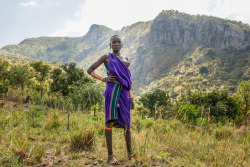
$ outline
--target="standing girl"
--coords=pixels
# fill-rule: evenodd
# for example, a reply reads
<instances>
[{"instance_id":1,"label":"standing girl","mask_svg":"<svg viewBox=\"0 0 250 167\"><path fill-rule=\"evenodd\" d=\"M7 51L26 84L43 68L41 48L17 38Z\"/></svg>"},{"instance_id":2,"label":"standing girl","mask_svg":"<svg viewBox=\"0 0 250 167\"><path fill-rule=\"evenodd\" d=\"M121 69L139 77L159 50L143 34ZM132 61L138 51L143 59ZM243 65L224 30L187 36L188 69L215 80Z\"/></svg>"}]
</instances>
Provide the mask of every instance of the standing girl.
<instances>
[{"instance_id":1,"label":"standing girl","mask_svg":"<svg viewBox=\"0 0 250 167\"><path fill-rule=\"evenodd\" d=\"M115 165L119 165L118 161L114 158L113 154L112 145L112 127L124 128L124 132L129 160L131 160L132 156L131 142L130 119L130 109L134 109L134 102L133 102L131 86L132 86L130 70L128 68L130 64L126 57L121 56L120 51L122 47L122 43L121 38L117 35L110 37L110 47L114 52L109 54L104 55L96 62L91 66L89 68L87 72L93 77L107 83L104 95L105 99L105 133L108 152L108 163ZM95 73L95 69L99 67L103 62L107 70L107 77L104 78Z\"/></svg>"}]
</instances>

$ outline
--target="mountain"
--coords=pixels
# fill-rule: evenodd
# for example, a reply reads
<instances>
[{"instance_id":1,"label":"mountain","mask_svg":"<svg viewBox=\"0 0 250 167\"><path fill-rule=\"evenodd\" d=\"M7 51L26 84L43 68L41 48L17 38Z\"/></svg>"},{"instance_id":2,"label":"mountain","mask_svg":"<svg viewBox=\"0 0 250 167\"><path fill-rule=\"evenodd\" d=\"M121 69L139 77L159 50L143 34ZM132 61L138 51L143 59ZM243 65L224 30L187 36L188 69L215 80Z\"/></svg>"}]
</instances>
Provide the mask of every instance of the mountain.
<instances>
[{"instance_id":1,"label":"mountain","mask_svg":"<svg viewBox=\"0 0 250 167\"><path fill-rule=\"evenodd\" d=\"M138 22L129 26L124 27L119 31L115 31L102 25L92 25L87 34L81 37L74 38L66 37L45 37L26 39L17 45L9 45L0 49L0 54L10 56L18 56L28 58L61 63L61 64L73 61L86 70L95 61L104 54L109 52L109 39L113 34L118 34L122 37L123 43L122 54L127 57L132 62L130 66L134 88L139 92L145 92L157 87L164 88L174 98L184 91L188 84L191 88L206 91L213 89L220 89L227 88L231 91L234 92L238 82L241 80L249 80L250 76L249 64L250 54L250 28L248 24L209 16L191 15L171 10L167 11L163 11L153 20L146 22ZM105 69L102 67L97 70L101 75L105 75Z\"/></svg>"}]
</instances>

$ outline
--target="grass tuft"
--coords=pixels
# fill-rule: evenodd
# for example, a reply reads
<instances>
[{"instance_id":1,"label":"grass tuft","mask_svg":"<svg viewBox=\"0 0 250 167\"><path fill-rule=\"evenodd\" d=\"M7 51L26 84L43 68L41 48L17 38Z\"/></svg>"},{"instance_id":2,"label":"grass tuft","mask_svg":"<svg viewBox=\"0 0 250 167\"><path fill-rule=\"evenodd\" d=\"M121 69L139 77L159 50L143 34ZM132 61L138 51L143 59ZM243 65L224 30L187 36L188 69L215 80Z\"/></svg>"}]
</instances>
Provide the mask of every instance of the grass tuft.
<instances>
[{"instance_id":1,"label":"grass tuft","mask_svg":"<svg viewBox=\"0 0 250 167\"><path fill-rule=\"evenodd\" d=\"M95 134L93 129L90 129L88 130L84 132L83 133L80 129L77 134L73 135L71 138L70 146L71 150L75 151L90 150L94 148L95 140Z\"/></svg>"},{"instance_id":2,"label":"grass tuft","mask_svg":"<svg viewBox=\"0 0 250 167\"><path fill-rule=\"evenodd\" d=\"M215 130L215 138L218 140L226 139L231 137L233 133L233 131L231 127L228 127L224 126L226 127L222 127L220 128Z\"/></svg>"},{"instance_id":3,"label":"grass tuft","mask_svg":"<svg viewBox=\"0 0 250 167\"><path fill-rule=\"evenodd\" d=\"M60 123L59 116L57 112L53 113L48 117L48 120L45 128L49 130L56 129L59 127L60 127L61 124Z\"/></svg>"}]
</instances>

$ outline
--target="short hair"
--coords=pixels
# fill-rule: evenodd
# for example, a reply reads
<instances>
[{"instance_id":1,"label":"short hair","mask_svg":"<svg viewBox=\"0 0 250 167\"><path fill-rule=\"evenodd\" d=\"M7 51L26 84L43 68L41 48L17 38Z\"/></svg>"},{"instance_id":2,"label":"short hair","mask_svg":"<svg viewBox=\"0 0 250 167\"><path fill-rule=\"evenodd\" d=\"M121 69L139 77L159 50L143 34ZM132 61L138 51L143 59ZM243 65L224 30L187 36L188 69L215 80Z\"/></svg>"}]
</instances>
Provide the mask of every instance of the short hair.
<instances>
[{"instance_id":1,"label":"short hair","mask_svg":"<svg viewBox=\"0 0 250 167\"><path fill-rule=\"evenodd\" d=\"M121 39L119 35L113 35L110 39L110 44L112 40L114 38L120 38Z\"/></svg>"}]
</instances>

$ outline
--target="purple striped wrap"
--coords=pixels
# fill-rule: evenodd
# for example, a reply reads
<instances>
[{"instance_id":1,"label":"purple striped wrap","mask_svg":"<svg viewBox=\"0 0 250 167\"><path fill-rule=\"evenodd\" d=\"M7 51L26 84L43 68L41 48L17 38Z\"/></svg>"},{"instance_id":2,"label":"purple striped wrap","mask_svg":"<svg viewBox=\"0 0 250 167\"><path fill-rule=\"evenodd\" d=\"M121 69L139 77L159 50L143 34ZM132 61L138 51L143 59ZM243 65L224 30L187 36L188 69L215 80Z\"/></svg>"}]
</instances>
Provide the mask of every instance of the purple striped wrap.
<instances>
[{"instance_id":1,"label":"purple striped wrap","mask_svg":"<svg viewBox=\"0 0 250 167\"><path fill-rule=\"evenodd\" d=\"M109 82L107 83L104 95L105 99L105 123L110 120L115 120L117 119L119 124L121 124L117 127L126 127L130 128L130 112L129 95L129 91L131 88L132 83L131 80L131 75L130 71L124 63L116 56L110 53L109 66L108 68L105 64L105 66L107 70L107 74L108 76L111 74L116 76L116 81L118 82ZM117 102L119 105L119 107L117 107Z\"/></svg>"}]
</instances>

